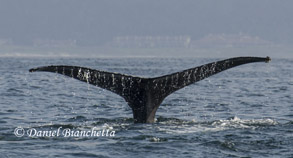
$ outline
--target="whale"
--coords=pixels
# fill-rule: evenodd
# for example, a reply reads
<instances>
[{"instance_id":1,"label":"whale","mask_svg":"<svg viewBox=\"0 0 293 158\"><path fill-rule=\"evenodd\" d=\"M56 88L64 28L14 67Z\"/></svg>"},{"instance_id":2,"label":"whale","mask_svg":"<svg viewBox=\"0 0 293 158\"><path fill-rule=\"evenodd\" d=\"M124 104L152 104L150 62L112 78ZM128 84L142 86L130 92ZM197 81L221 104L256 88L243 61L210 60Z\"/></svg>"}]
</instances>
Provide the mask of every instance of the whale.
<instances>
[{"instance_id":1,"label":"whale","mask_svg":"<svg viewBox=\"0 0 293 158\"><path fill-rule=\"evenodd\" d=\"M63 65L58 65L44 66L30 69L29 72L34 72L38 71L51 72L61 74L87 83L110 91L124 98L132 110L133 113L134 123L154 123L156 111L165 98L176 91L201 80L223 71L240 65L257 62L267 62L271 61L271 57L236 57L214 62L170 74L157 77L149 78L140 77L123 74L92 69L84 67Z\"/></svg>"}]
</instances>

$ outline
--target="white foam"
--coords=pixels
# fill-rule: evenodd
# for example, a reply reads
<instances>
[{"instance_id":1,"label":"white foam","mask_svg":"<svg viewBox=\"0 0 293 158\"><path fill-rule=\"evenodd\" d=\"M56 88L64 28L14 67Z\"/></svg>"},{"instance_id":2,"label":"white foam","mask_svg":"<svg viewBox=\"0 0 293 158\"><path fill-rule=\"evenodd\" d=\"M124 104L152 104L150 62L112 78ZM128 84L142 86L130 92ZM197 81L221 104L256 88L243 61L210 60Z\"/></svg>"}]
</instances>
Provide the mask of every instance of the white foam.
<instances>
[{"instance_id":1,"label":"white foam","mask_svg":"<svg viewBox=\"0 0 293 158\"><path fill-rule=\"evenodd\" d=\"M233 117L233 118L225 120L219 120L211 122L197 122L193 121L188 123L182 123L182 125L171 127L170 126L170 122L165 125L167 126L161 126L158 128L160 131L164 131L170 134L185 134L203 132L213 132L226 130L231 129L253 129L253 130L259 127L266 126L271 126L276 125L279 123L278 122L272 119L253 119L249 120L241 119L237 117ZM171 121L171 124L174 124L174 122Z\"/></svg>"}]
</instances>

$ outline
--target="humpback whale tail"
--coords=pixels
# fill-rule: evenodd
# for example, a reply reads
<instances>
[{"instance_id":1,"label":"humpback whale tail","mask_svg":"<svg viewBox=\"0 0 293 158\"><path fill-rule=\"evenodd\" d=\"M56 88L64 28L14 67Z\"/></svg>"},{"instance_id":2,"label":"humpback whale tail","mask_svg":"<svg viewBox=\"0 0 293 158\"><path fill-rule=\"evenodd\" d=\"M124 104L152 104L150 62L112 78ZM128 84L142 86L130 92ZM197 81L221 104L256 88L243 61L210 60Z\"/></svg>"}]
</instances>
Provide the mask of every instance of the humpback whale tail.
<instances>
[{"instance_id":1,"label":"humpback whale tail","mask_svg":"<svg viewBox=\"0 0 293 158\"><path fill-rule=\"evenodd\" d=\"M30 69L29 72L42 71L53 72L65 75L76 79L99 87L110 91L119 95L124 98L130 107L132 108L134 120L137 123L150 123L154 122L155 114L159 106L166 97L172 93L184 87L208 77L230 68L244 64L255 62L268 62L272 59L268 57L264 58L256 57L236 57L203 65L198 67L193 68L160 77L150 78L144 78L121 74L108 72L75 66L65 66L61 65L55 66L47 66Z\"/></svg>"}]
</instances>

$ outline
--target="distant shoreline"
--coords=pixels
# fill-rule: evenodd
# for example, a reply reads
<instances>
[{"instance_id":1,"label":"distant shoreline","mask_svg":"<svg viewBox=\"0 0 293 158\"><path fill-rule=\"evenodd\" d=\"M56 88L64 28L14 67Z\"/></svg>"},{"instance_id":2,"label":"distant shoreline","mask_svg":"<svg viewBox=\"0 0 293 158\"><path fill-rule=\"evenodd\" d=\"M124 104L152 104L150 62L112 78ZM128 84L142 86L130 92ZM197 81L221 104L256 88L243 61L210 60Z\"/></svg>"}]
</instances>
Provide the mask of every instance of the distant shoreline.
<instances>
[{"instance_id":1,"label":"distant shoreline","mask_svg":"<svg viewBox=\"0 0 293 158\"><path fill-rule=\"evenodd\" d=\"M285 45L259 46L235 47L213 47L191 48L125 48L103 47L81 47L77 46L73 47L45 47L23 46L14 46L0 46L0 57L51 57L74 58L133 58L140 57L147 58L160 57L162 58L167 57L171 58L184 57L213 58L220 58L238 56L269 56L273 58L293 58L293 46Z\"/></svg>"}]
</instances>

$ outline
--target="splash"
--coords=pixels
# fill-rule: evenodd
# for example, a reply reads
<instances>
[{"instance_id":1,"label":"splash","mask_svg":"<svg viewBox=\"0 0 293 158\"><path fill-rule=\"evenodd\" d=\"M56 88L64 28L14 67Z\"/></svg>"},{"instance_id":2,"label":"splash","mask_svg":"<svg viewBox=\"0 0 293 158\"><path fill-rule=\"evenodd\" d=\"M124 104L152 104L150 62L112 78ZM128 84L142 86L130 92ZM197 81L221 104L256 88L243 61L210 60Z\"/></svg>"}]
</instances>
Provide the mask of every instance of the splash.
<instances>
[{"instance_id":1,"label":"splash","mask_svg":"<svg viewBox=\"0 0 293 158\"><path fill-rule=\"evenodd\" d=\"M241 119L236 116L226 120L221 120L215 121L211 124L216 127L234 128L250 128L254 129L263 126L270 126L277 125L278 123L278 122L272 119L255 119L249 120Z\"/></svg>"},{"instance_id":2,"label":"splash","mask_svg":"<svg viewBox=\"0 0 293 158\"><path fill-rule=\"evenodd\" d=\"M252 120L241 119L235 116L235 117L230 118L225 120L218 120L210 122L198 122L194 120L193 121L173 120L167 119L164 121L158 123L161 125L159 128L160 131L164 131L171 134L186 134L202 132L214 132L227 130L232 129L252 129L252 130L263 127L274 126L279 124L278 122L272 119L266 118L268 119L250 119ZM170 128L170 125L173 125L176 124L176 128Z\"/></svg>"}]
</instances>

